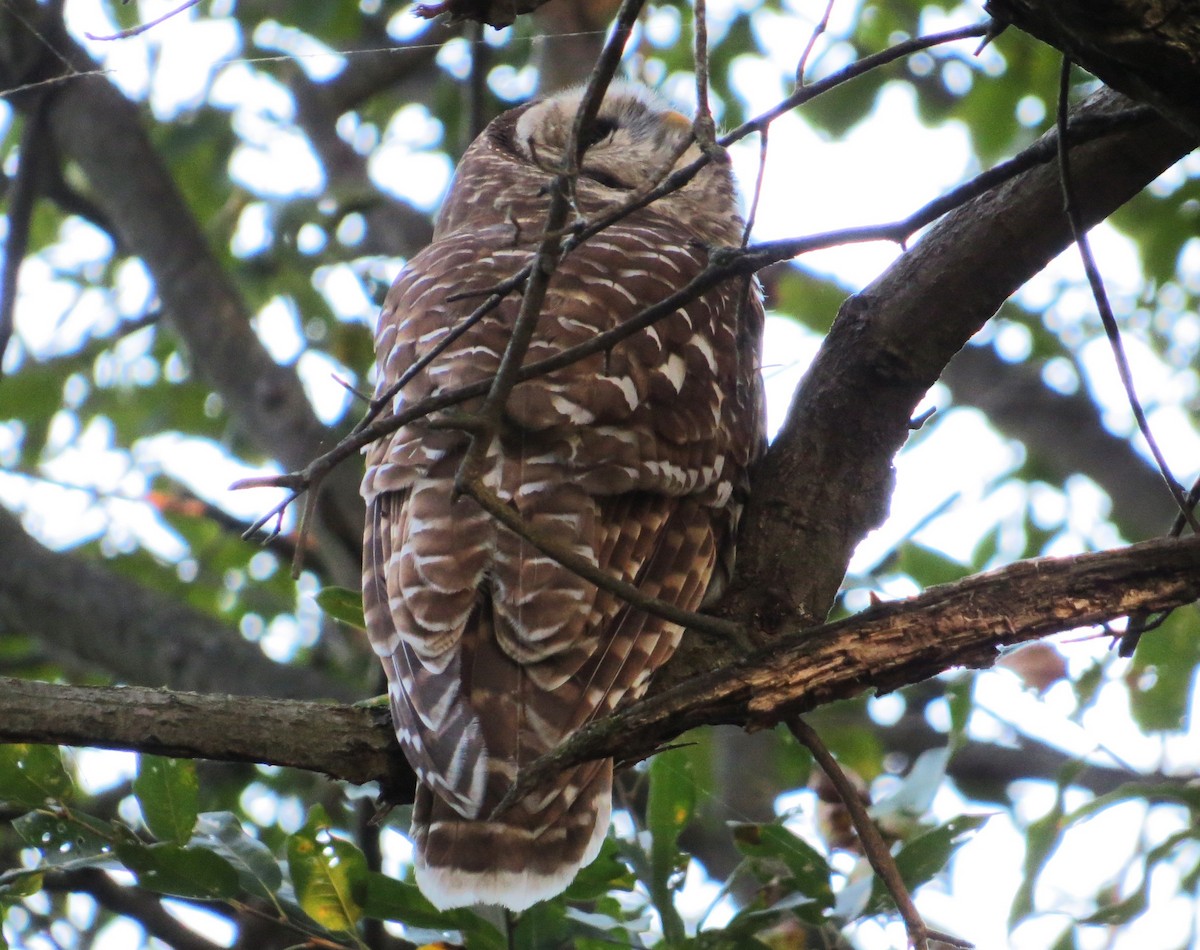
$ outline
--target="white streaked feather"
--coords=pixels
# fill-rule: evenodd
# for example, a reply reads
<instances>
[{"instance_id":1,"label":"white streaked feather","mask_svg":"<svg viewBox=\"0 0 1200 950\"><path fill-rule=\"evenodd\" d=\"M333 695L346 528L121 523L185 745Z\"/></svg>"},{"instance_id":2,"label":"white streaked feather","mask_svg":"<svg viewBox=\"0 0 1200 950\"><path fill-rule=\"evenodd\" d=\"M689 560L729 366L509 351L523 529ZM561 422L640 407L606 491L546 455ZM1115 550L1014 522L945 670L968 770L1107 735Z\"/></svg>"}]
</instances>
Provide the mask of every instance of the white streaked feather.
<instances>
[{"instance_id":1,"label":"white streaked feather","mask_svg":"<svg viewBox=\"0 0 1200 950\"><path fill-rule=\"evenodd\" d=\"M664 375L674 388L677 393L681 390L686 376L686 365L682 357L676 353L672 353L660 368L660 372Z\"/></svg>"},{"instance_id":2,"label":"white streaked feather","mask_svg":"<svg viewBox=\"0 0 1200 950\"><path fill-rule=\"evenodd\" d=\"M579 863L566 866L552 873L544 875L529 871L512 872L500 870L474 873L452 868L427 866L418 851L415 869L418 886L423 894L437 907L442 910L479 904L497 904L514 911L523 911L540 901L548 899L560 893L571 883L579 869L590 864L598 855L606 835L611 816L611 796L601 795L597 797L597 819L591 838ZM509 828L507 833L518 834L520 829Z\"/></svg>"}]
</instances>

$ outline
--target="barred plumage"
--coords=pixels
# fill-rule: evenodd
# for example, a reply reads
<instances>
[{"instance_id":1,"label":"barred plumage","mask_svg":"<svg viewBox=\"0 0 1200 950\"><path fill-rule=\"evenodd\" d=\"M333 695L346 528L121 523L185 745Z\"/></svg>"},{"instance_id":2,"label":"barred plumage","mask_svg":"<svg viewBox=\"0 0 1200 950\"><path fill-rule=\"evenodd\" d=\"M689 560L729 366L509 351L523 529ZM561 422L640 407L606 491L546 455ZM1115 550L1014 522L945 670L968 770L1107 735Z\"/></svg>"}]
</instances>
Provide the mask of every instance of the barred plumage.
<instances>
[{"instance_id":1,"label":"barred plumage","mask_svg":"<svg viewBox=\"0 0 1200 950\"><path fill-rule=\"evenodd\" d=\"M681 630L586 582L489 518L473 501L453 495L454 476L469 440L454 430L414 422L370 447L363 493L368 505L363 591L371 642L386 668L397 736L419 779L412 827L420 888L440 908L483 902L521 909L562 890L599 849L609 822L612 762L589 763L566 773L492 822L488 816L523 768L586 723L637 697L678 644ZM756 295L735 279L719 286L615 347L515 388L506 406L505 427L487 450L485 482L536 530L548 531L603 571L690 611L727 578L748 468L763 446L763 406L758 366L763 308ZM465 291L485 291L530 261L547 212L546 183L558 165L580 97L576 91L514 109L496 119L466 152L439 217L432 244L412 259L387 296L376 337L381 393L473 310L481 298L449 299ZM627 217L563 257L554 273L527 361L542 359L618 325L683 286L705 267L709 246L737 243L741 227L728 166L713 162L685 188ZM617 86L605 98L577 186L578 211L591 215L697 155L696 145L683 151L690 125L635 86ZM494 375L520 305L512 296L452 344L395 399L395 408Z\"/></svg>"}]
</instances>

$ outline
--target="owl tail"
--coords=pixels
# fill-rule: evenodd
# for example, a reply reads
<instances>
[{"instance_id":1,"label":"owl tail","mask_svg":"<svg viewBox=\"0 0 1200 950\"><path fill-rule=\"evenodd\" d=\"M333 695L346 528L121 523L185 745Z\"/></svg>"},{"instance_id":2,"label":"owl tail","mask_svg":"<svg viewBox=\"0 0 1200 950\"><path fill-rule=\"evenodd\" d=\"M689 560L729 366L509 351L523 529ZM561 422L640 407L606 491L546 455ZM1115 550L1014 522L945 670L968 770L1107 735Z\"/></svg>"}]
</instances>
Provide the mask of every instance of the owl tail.
<instances>
[{"instance_id":1,"label":"owl tail","mask_svg":"<svg viewBox=\"0 0 1200 950\"><path fill-rule=\"evenodd\" d=\"M613 762L608 760L586 764L561 775L550 790L539 789L506 811L497 821L465 819L424 784L417 787L411 831L416 848L416 876L419 889L439 910L478 904L496 904L518 912L564 891L580 869L593 861L599 851L610 821Z\"/></svg>"}]
</instances>

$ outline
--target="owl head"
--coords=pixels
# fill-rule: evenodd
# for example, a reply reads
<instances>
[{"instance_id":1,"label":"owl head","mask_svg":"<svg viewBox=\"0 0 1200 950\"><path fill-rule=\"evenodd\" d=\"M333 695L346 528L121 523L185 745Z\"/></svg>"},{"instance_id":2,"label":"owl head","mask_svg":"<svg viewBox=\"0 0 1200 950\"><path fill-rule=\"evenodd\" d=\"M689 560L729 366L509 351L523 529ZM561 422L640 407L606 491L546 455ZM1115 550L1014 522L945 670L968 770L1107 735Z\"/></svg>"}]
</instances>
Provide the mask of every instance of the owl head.
<instances>
[{"instance_id":1,"label":"owl head","mask_svg":"<svg viewBox=\"0 0 1200 950\"><path fill-rule=\"evenodd\" d=\"M609 89L588 132L580 170L581 178L607 189L617 191L632 191L655 183L654 179L699 156L699 149L691 140L691 122L682 114L667 107L647 88L618 82ZM520 117L515 127L514 146L530 161L552 173L559 169L584 92L581 87L534 103Z\"/></svg>"},{"instance_id":2,"label":"owl head","mask_svg":"<svg viewBox=\"0 0 1200 950\"><path fill-rule=\"evenodd\" d=\"M536 231L536 218L545 215L547 178L559 171L584 90L576 87L506 112L493 121L464 155L439 219L439 235L461 226L477 227L491 221L513 220ZM702 152L692 140L692 121L665 104L653 91L635 84L616 81L609 89L587 134L576 189L581 211L588 215L655 184L674 170L693 162ZM704 243L736 244L742 226L728 161L710 162L684 187L656 201L649 213L669 216Z\"/></svg>"}]
</instances>

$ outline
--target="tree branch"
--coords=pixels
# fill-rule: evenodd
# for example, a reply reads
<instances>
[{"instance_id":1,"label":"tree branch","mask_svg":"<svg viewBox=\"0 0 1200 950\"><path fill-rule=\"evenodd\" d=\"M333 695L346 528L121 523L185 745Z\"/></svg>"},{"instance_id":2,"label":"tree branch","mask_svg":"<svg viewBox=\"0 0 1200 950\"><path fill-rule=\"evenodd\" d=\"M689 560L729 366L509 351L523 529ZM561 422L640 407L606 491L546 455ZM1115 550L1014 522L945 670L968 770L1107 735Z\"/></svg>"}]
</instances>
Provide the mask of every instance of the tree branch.
<instances>
[{"instance_id":1,"label":"tree branch","mask_svg":"<svg viewBox=\"0 0 1200 950\"><path fill-rule=\"evenodd\" d=\"M578 761L610 756L634 762L693 726L723 723L759 728L867 690L889 691L957 666L989 666L998 648L1078 626L1103 623L1136 611L1165 609L1200 598L1200 539L1153 541L1114 551L1029 561L932 589L910 600L885 604L843 621L808 630L794 630L736 664L684 684L595 723L525 772L513 793L517 799L541 779ZM0 742L30 742L128 749L176 756L259 762L307 769L352 782L381 781L389 800L403 800L413 781L398 750L386 708L208 696L150 689L81 687L0 678Z\"/></svg>"},{"instance_id":2,"label":"tree branch","mask_svg":"<svg viewBox=\"0 0 1200 950\"><path fill-rule=\"evenodd\" d=\"M192 693L137 687L89 687L0 678L0 742L26 742L129 750L165 756L259 763L305 769L359 784L377 780L390 788L412 789L414 781L396 742L387 706L353 706Z\"/></svg>"},{"instance_id":3,"label":"tree branch","mask_svg":"<svg viewBox=\"0 0 1200 950\"><path fill-rule=\"evenodd\" d=\"M1200 101L1195 92L1200 86L1200 12L1193 3L1150 3L1140 0L991 0L984 7L1002 22L1011 23L1061 51L1115 89L1153 105L1179 128L1200 137Z\"/></svg>"},{"instance_id":4,"label":"tree branch","mask_svg":"<svg viewBox=\"0 0 1200 950\"><path fill-rule=\"evenodd\" d=\"M750 618L768 632L796 622L823 618L832 603L851 553L862 538L884 520L893 482L892 458L908 437L915 407L954 355L1008 297L1070 243L1056 167L1040 165L945 215L879 279L845 304L798 391L785 424L754 479L739 538L738 569L720 614L733 618ZM1072 149L1072 168L1082 197L1084 222L1089 226L1106 217L1196 144L1162 119ZM1073 116L1103 116L1129 107L1128 101L1105 89L1078 108ZM720 652L721 644L709 640L701 649Z\"/></svg>"},{"instance_id":5,"label":"tree branch","mask_svg":"<svg viewBox=\"0 0 1200 950\"><path fill-rule=\"evenodd\" d=\"M955 666L990 667L999 648L1080 626L1097 625L1142 610L1157 610L1189 603L1200 597L1200 537L1186 540L1156 540L1116 550L1065 558L1034 559L930 589L915 598L881 605L851 618L809 629L793 629L739 662L688 681L589 726L526 769L501 806L521 798L549 776L584 761L612 756L625 763L643 758L695 726L726 723L759 729L868 689L884 693L928 678Z\"/></svg>"},{"instance_id":6,"label":"tree branch","mask_svg":"<svg viewBox=\"0 0 1200 950\"><path fill-rule=\"evenodd\" d=\"M45 890L69 893L79 892L88 894L107 910L134 919L151 935L175 950L220 950L221 945L208 940L182 923L163 907L159 896L138 888L119 884L102 870L90 868L69 871L52 871L45 876Z\"/></svg>"}]
</instances>

